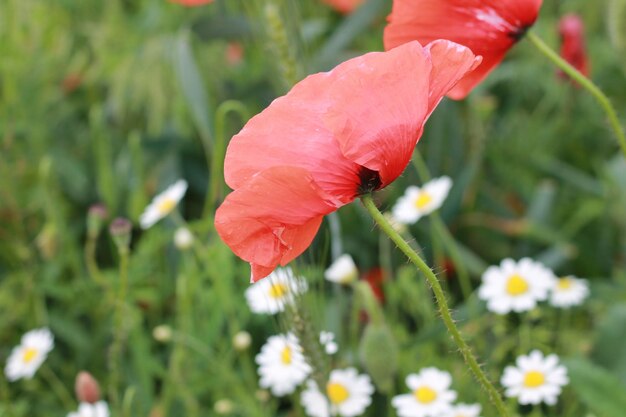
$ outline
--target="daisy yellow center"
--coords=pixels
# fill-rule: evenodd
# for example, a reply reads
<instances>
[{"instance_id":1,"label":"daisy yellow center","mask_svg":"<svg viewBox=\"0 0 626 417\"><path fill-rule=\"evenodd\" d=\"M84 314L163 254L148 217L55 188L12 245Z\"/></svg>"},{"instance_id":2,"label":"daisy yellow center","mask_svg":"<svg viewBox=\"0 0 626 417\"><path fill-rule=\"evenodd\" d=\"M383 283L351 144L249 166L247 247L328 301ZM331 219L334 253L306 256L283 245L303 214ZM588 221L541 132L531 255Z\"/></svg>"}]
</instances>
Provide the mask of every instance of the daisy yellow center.
<instances>
[{"instance_id":1,"label":"daisy yellow center","mask_svg":"<svg viewBox=\"0 0 626 417\"><path fill-rule=\"evenodd\" d=\"M558 280L557 285L558 290L566 291L570 289L572 289L571 288L573 284L571 279L567 278L563 278Z\"/></svg>"},{"instance_id":2,"label":"daisy yellow center","mask_svg":"<svg viewBox=\"0 0 626 417\"><path fill-rule=\"evenodd\" d=\"M525 374L524 379L524 386L531 388L535 388L540 386L545 383L545 377L543 373L538 371L530 371Z\"/></svg>"},{"instance_id":3,"label":"daisy yellow center","mask_svg":"<svg viewBox=\"0 0 626 417\"><path fill-rule=\"evenodd\" d=\"M426 387L420 387L414 391L414 396L416 397L417 401L423 404L428 404L436 400L438 394L434 390L429 387L425 386Z\"/></svg>"},{"instance_id":4,"label":"daisy yellow center","mask_svg":"<svg viewBox=\"0 0 626 417\"><path fill-rule=\"evenodd\" d=\"M329 400L334 404L341 404L349 398L349 392L346 387L341 384L337 383L328 383L326 389Z\"/></svg>"},{"instance_id":5,"label":"daisy yellow center","mask_svg":"<svg viewBox=\"0 0 626 417\"><path fill-rule=\"evenodd\" d=\"M158 210L160 214L165 215L170 213L175 207L177 203L175 199L169 198L164 198L157 206L157 210Z\"/></svg>"},{"instance_id":6,"label":"daisy yellow center","mask_svg":"<svg viewBox=\"0 0 626 417\"><path fill-rule=\"evenodd\" d=\"M431 203L433 199L431 195L425 192L421 192L418 196L415 201L414 204L417 209L422 209L424 208Z\"/></svg>"},{"instance_id":7,"label":"daisy yellow center","mask_svg":"<svg viewBox=\"0 0 626 417\"><path fill-rule=\"evenodd\" d=\"M287 365L291 364L292 360L292 355L291 348L287 346L282 350L281 355L281 362L286 365Z\"/></svg>"},{"instance_id":8,"label":"daisy yellow center","mask_svg":"<svg viewBox=\"0 0 626 417\"><path fill-rule=\"evenodd\" d=\"M269 296L274 299L279 299L284 297L289 291L287 285L278 283L280 284L272 284L269 290Z\"/></svg>"},{"instance_id":9,"label":"daisy yellow center","mask_svg":"<svg viewBox=\"0 0 626 417\"><path fill-rule=\"evenodd\" d=\"M521 276L517 274L512 274L508 279L506 286L506 291L509 295L514 296L518 296L524 294L529 290L529 286L526 280Z\"/></svg>"},{"instance_id":10,"label":"daisy yellow center","mask_svg":"<svg viewBox=\"0 0 626 417\"><path fill-rule=\"evenodd\" d=\"M35 359L37 357L38 353L37 349L31 348L26 348L23 353L22 355L22 359L24 363L29 363Z\"/></svg>"}]
</instances>

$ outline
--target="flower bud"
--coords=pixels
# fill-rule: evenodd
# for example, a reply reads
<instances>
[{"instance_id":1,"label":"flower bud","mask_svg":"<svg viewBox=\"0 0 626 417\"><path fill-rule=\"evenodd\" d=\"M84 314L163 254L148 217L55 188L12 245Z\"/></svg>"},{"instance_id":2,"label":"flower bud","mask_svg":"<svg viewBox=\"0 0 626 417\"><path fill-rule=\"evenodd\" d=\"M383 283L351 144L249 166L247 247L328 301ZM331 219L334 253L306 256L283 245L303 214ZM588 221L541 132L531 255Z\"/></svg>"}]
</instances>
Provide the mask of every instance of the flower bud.
<instances>
[{"instance_id":1,"label":"flower bud","mask_svg":"<svg viewBox=\"0 0 626 417\"><path fill-rule=\"evenodd\" d=\"M217 414L224 415L231 414L234 410L234 405L232 401L228 399L219 399L214 405L214 410Z\"/></svg>"},{"instance_id":2,"label":"flower bud","mask_svg":"<svg viewBox=\"0 0 626 417\"><path fill-rule=\"evenodd\" d=\"M376 324L372 322L368 324L362 337L359 349L360 358L372 380L379 390L384 393L389 393L393 387L393 382L397 369L397 363L398 349L394 338L390 330L386 324Z\"/></svg>"},{"instance_id":3,"label":"flower bud","mask_svg":"<svg viewBox=\"0 0 626 417\"><path fill-rule=\"evenodd\" d=\"M167 325L159 325L153 329L153 335L154 339L162 343L166 343L170 341L172 338L172 332L173 334L171 327Z\"/></svg>"},{"instance_id":4,"label":"flower bud","mask_svg":"<svg viewBox=\"0 0 626 417\"><path fill-rule=\"evenodd\" d=\"M239 331L234 335L232 343L236 351L244 351L248 349L251 344L251 335L246 331Z\"/></svg>"},{"instance_id":5,"label":"flower bud","mask_svg":"<svg viewBox=\"0 0 626 417\"><path fill-rule=\"evenodd\" d=\"M179 227L176 231L174 237L174 242L176 247L181 250L187 250L193 245L194 237L190 230L184 227Z\"/></svg>"},{"instance_id":6,"label":"flower bud","mask_svg":"<svg viewBox=\"0 0 626 417\"><path fill-rule=\"evenodd\" d=\"M115 218L109 228L110 233L120 253L127 253L129 250L132 229L132 225L130 221L124 218Z\"/></svg>"},{"instance_id":7,"label":"flower bud","mask_svg":"<svg viewBox=\"0 0 626 417\"><path fill-rule=\"evenodd\" d=\"M85 371L82 371L77 374L75 382L75 390L76 396L79 402L84 402L93 404L99 401L101 397L100 394L100 388L98 383L96 379L89 373Z\"/></svg>"},{"instance_id":8,"label":"flower bud","mask_svg":"<svg viewBox=\"0 0 626 417\"><path fill-rule=\"evenodd\" d=\"M99 235L102 228L104 222L108 217L108 212L105 206L101 204L94 204L89 208L87 216L87 233L89 238L94 239Z\"/></svg>"}]
</instances>

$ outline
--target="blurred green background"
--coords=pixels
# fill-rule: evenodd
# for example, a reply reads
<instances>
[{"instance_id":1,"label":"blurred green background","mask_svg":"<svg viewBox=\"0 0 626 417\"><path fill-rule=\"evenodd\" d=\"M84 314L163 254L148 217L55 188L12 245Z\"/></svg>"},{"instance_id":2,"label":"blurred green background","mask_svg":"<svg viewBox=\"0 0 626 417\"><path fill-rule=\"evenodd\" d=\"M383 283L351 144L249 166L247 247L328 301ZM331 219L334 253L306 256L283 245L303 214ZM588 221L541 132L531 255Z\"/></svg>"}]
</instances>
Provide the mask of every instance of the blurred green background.
<instances>
[{"instance_id":1,"label":"blurred green background","mask_svg":"<svg viewBox=\"0 0 626 417\"><path fill-rule=\"evenodd\" d=\"M271 399L258 390L253 358L267 337L285 328L280 319L251 315L243 295L249 279L248 266L234 257L212 230L212 214L226 192L221 177L222 146L250 116L259 112L297 80L365 52L382 49L382 33L391 0L369 0L353 14L342 16L318 0L219 0L208 6L189 8L159 0L4 0L0 1L0 344L2 363L26 330L49 325L57 343L46 364L71 394L75 373L88 369L107 389L107 354L112 338L112 320L118 277L118 255L105 227L98 239L94 255L104 283L89 279L86 216L91 204L104 203L111 217L127 217L134 223L154 195L181 177L191 185L179 210L198 237L198 251L180 252L171 241L177 223L168 218L147 231L134 228L129 270L130 287L125 308L123 362L117 416L214 416L214 402L228 398L235 406L232 416L303 416L296 401ZM482 270L506 257L533 257L559 272L591 279L592 297L585 307L565 315L547 308L527 317L531 346L569 357L572 383L557 407L543 410L547 416L623 417L626 364L626 166L601 110L587 93L556 77L556 71L529 43L521 41L505 61L465 102L443 101L430 120L418 148L432 176L450 175L456 183L441 212L477 288ZM404 374L432 364L452 372L463 400L482 402L487 417L496 415L472 381L433 312L432 301L422 280L377 232L357 202L338 211L343 249L352 255L363 273L382 265L387 273L385 314L400 349L398 390ZM626 1L546 0L534 31L557 49L559 16L572 11L581 15L585 23L593 80L610 96L624 124L626 112ZM467 320L467 306L476 303L462 300L445 239L427 218L410 229L430 263L445 280L464 330L495 381L517 352L519 320L484 313ZM331 234L326 221L312 247L296 264L313 288L303 301L316 327L336 331L341 349L337 366L359 365L360 303L349 290L335 288L321 277L330 257ZM40 376L13 384L0 377L0 416L63 415L75 409ZM388 210L408 185L422 183L411 165L401 178L377 196L380 208ZM244 352L235 351L230 340L241 329L252 333L253 345ZM387 416L386 397L378 394L367 415ZM166 324L175 336L164 342L153 339L153 328Z\"/></svg>"}]
</instances>

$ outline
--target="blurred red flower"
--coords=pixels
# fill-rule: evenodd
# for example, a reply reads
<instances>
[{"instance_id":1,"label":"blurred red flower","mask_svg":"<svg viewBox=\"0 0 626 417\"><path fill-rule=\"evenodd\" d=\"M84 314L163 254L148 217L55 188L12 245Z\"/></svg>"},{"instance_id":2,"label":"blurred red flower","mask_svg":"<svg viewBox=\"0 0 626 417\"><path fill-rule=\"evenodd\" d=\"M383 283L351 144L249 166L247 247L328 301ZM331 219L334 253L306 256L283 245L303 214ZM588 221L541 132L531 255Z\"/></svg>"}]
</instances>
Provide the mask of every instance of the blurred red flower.
<instances>
[{"instance_id":1,"label":"blurred red flower","mask_svg":"<svg viewBox=\"0 0 626 417\"><path fill-rule=\"evenodd\" d=\"M572 14L561 17L559 25L559 30L561 38L561 48L560 53L563 58L585 76L589 76L589 65L586 50L584 30L584 25L582 20L578 15ZM559 75L563 78L570 78L561 71L559 71Z\"/></svg>"},{"instance_id":2,"label":"blurred red flower","mask_svg":"<svg viewBox=\"0 0 626 417\"><path fill-rule=\"evenodd\" d=\"M366 281L370 286L375 297L381 304L385 302L384 286L385 276L383 269L379 267L374 267L365 273L362 279Z\"/></svg>"},{"instance_id":3,"label":"blurred red flower","mask_svg":"<svg viewBox=\"0 0 626 417\"><path fill-rule=\"evenodd\" d=\"M189 7L193 7L200 6L211 3L215 0L169 0L170 2L178 4Z\"/></svg>"},{"instance_id":4,"label":"blurred red flower","mask_svg":"<svg viewBox=\"0 0 626 417\"><path fill-rule=\"evenodd\" d=\"M482 64L457 84L447 95L454 99L462 99L494 69L503 59L506 53L525 33L529 27L533 25L538 15L543 0L394 0L392 12L388 18L389 23L384 32L385 48L389 50L409 41L416 40L424 44L437 39L446 39L469 47L475 54L483 57Z\"/></svg>"},{"instance_id":5,"label":"blurred red flower","mask_svg":"<svg viewBox=\"0 0 626 417\"><path fill-rule=\"evenodd\" d=\"M352 12L364 2L364 0L321 0L325 3L331 6L335 9L341 13L347 14Z\"/></svg>"},{"instance_id":6,"label":"blurred red flower","mask_svg":"<svg viewBox=\"0 0 626 417\"><path fill-rule=\"evenodd\" d=\"M354 200L357 196L386 186L398 177L407 165L427 119L447 91L481 61L469 49L448 41L437 41L423 47L417 42L412 42L388 52L374 52L344 62L330 72L314 74L295 85L288 94L275 100L262 112L250 120L230 142L225 159L225 180L234 190L217 211L215 221L217 232L238 256L251 263L253 282L271 273L279 265L285 265L299 255L310 245L325 215Z\"/></svg>"}]
</instances>

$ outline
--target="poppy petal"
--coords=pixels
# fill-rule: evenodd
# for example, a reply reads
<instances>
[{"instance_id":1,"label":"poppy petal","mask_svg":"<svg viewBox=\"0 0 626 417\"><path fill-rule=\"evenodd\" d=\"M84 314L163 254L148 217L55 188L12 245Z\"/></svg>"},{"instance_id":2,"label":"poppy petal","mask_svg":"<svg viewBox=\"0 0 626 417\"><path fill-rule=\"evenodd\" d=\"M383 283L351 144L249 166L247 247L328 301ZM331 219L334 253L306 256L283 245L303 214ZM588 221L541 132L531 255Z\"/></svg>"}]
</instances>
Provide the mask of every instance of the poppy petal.
<instances>
[{"instance_id":1,"label":"poppy petal","mask_svg":"<svg viewBox=\"0 0 626 417\"><path fill-rule=\"evenodd\" d=\"M446 41L440 41L426 48L414 41L402 45L386 53L371 53L355 59L359 63L352 71L339 76L333 86L333 103L325 117L327 126L334 132L344 155L358 164L378 173L383 187L395 180L405 168L421 135L425 121L447 90L476 65L476 57L468 48Z\"/></svg>"},{"instance_id":2,"label":"poppy petal","mask_svg":"<svg viewBox=\"0 0 626 417\"><path fill-rule=\"evenodd\" d=\"M333 75L333 71L309 76L294 86L288 94L275 100L263 111L251 119L240 132L231 139L227 151L225 161L225 178L228 185L234 189L239 188L255 174L269 167L287 164L303 168L310 172L319 186L343 203L351 202L355 197L358 178L359 166L342 155L331 132L324 126L322 117L329 105L329 98L324 92L329 90Z\"/></svg>"},{"instance_id":3,"label":"poppy petal","mask_svg":"<svg viewBox=\"0 0 626 417\"><path fill-rule=\"evenodd\" d=\"M479 66L482 61L482 57L478 57L473 54L471 50L453 42L442 40L437 40L425 46L430 52L432 63L432 68L430 80L429 115L436 107L445 94L451 95L450 90L462 79L472 75L475 68Z\"/></svg>"},{"instance_id":4,"label":"poppy petal","mask_svg":"<svg viewBox=\"0 0 626 417\"><path fill-rule=\"evenodd\" d=\"M407 163L421 133L424 120L428 110L429 75L431 68L431 63L427 54L418 42L410 42L386 53L369 53L354 59L352 70L338 74L332 87L333 102L325 117L326 124L334 132L342 153L349 159L379 174L384 187L400 175Z\"/></svg>"},{"instance_id":5,"label":"poppy petal","mask_svg":"<svg viewBox=\"0 0 626 417\"><path fill-rule=\"evenodd\" d=\"M252 264L253 277L255 281L267 275L278 265L285 265L303 252L311 243L321 223L323 216L337 209L330 196L317 185L310 173L301 168L280 166L269 168L257 174L244 185L230 194L216 212L215 225L218 233L224 242L228 244L236 255Z\"/></svg>"},{"instance_id":6,"label":"poppy petal","mask_svg":"<svg viewBox=\"0 0 626 417\"><path fill-rule=\"evenodd\" d=\"M535 21L543 0L395 0L384 35L385 48L390 49L412 40L417 40L424 44L440 39L446 39L469 47L475 54L484 57L481 65L458 84L448 95L452 98L459 99L464 97L500 63L506 53Z\"/></svg>"}]
</instances>

